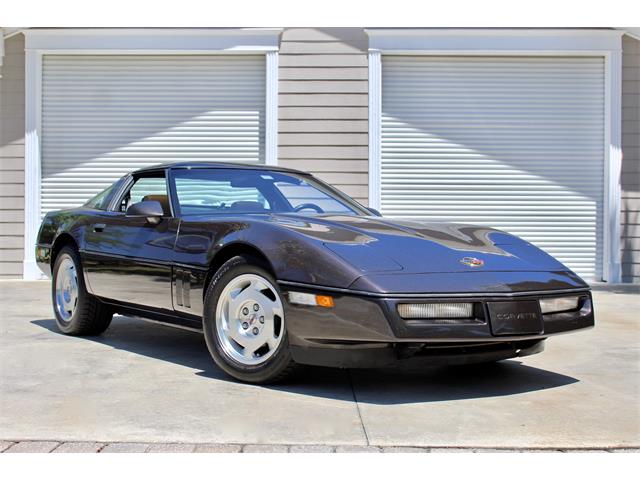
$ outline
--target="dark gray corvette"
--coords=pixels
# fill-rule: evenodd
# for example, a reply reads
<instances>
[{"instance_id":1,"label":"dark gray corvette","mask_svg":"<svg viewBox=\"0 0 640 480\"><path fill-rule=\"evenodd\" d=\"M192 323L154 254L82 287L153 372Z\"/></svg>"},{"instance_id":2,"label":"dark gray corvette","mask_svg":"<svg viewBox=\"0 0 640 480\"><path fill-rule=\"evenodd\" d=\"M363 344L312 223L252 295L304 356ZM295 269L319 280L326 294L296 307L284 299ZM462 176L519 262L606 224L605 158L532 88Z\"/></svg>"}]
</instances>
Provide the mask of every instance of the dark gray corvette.
<instances>
[{"instance_id":1,"label":"dark gray corvette","mask_svg":"<svg viewBox=\"0 0 640 480\"><path fill-rule=\"evenodd\" d=\"M260 383L277 381L289 374L297 364L355 367L385 366L400 360L434 363L486 362L541 352L546 337L594 325L590 289L581 279L558 261L525 241L501 231L477 226L407 222L385 219L308 174L280 168L210 163L182 163L147 168L126 176L79 208L46 214L38 236L37 257L41 270L52 277L52 296L57 326L65 333L77 335L99 334L109 326L113 313L123 313L203 332L214 361L229 374L244 381Z\"/></svg>"}]
</instances>

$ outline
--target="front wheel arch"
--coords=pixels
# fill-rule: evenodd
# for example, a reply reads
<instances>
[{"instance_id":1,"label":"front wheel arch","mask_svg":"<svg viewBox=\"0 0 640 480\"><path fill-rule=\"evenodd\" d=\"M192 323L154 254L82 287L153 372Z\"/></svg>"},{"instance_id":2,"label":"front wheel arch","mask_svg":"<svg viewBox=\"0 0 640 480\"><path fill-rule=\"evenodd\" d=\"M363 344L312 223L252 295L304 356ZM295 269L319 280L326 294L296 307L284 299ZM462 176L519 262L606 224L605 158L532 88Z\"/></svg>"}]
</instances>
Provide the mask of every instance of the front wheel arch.
<instances>
[{"instance_id":1,"label":"front wheel arch","mask_svg":"<svg viewBox=\"0 0 640 480\"><path fill-rule=\"evenodd\" d=\"M275 272L271 263L263 252L255 246L246 243L236 242L224 246L215 254L209 266L205 279L203 290L203 301L209 285L214 276L225 263L232 258L240 256L246 258L249 262L267 270L273 277L277 279Z\"/></svg>"}]
</instances>

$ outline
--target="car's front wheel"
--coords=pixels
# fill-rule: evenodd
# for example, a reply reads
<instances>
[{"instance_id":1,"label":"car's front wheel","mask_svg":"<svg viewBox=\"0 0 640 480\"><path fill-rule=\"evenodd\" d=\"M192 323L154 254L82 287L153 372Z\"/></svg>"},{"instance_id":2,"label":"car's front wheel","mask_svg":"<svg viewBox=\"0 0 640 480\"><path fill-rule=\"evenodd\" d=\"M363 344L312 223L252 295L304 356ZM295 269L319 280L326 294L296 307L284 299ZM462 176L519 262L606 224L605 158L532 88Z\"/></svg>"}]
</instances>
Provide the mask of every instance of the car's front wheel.
<instances>
[{"instance_id":1,"label":"car's front wheel","mask_svg":"<svg viewBox=\"0 0 640 480\"><path fill-rule=\"evenodd\" d=\"M66 246L60 251L55 260L52 278L52 298L56 323L58 328L64 333L70 335L97 335L105 331L111 323L113 312L104 304L87 292L85 285L78 253L72 247Z\"/></svg>"},{"instance_id":2,"label":"car's front wheel","mask_svg":"<svg viewBox=\"0 0 640 480\"><path fill-rule=\"evenodd\" d=\"M220 368L233 377L242 381L253 383L274 383L282 380L293 373L295 366L289 351L284 309L280 291L275 280L269 272L250 257L237 256L224 263L216 273L209 285L205 299L204 328L206 342L213 359Z\"/></svg>"}]
</instances>

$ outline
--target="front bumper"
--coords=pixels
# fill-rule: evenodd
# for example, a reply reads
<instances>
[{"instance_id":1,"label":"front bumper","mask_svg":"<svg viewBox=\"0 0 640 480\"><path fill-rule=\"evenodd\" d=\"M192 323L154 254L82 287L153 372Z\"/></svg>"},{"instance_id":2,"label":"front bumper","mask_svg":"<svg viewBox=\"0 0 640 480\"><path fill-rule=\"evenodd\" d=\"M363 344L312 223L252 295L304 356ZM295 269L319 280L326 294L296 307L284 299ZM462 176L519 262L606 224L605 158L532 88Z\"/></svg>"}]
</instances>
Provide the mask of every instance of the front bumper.
<instances>
[{"instance_id":1,"label":"front bumper","mask_svg":"<svg viewBox=\"0 0 640 480\"><path fill-rule=\"evenodd\" d=\"M49 245L38 244L35 251L36 261L37 265L42 272L47 278L51 278L51 259L52 247Z\"/></svg>"},{"instance_id":2,"label":"front bumper","mask_svg":"<svg viewBox=\"0 0 640 480\"><path fill-rule=\"evenodd\" d=\"M391 364L399 360L423 358L432 363L465 363L489 361L533 354L543 349L543 340L550 336L593 327L594 318L591 294L588 289L575 289L559 291L527 292L508 294L473 294L403 296L388 296L319 289L311 286L291 285L281 282L281 288L284 293L288 333L293 357L300 363L346 367L376 367ZM519 302L566 295L580 296L578 310L543 315L539 332L524 334L495 334L487 307L490 302L507 301ZM405 320L397 314L398 303L422 303L435 301L474 303L474 318L454 324L444 324L426 320ZM334 298L334 308L303 306L288 302L288 291L330 295Z\"/></svg>"}]
</instances>

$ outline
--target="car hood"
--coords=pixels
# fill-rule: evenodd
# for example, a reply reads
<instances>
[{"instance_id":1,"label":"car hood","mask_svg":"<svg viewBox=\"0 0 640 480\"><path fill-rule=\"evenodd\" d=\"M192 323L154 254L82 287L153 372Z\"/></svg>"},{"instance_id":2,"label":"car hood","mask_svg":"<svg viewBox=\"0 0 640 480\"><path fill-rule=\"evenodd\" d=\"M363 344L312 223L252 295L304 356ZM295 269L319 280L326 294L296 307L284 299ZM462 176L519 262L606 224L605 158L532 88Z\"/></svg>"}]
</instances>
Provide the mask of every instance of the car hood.
<instances>
[{"instance_id":1,"label":"car hood","mask_svg":"<svg viewBox=\"0 0 640 480\"><path fill-rule=\"evenodd\" d=\"M396 220L378 217L335 215L321 215L312 217L292 214L280 214L271 216L271 221L316 241L322 242L325 247L364 273L374 272L421 273L446 273L479 271L490 272L529 271L534 272L569 271L565 266L535 246L515 236L496 229L464 224L433 223Z\"/></svg>"}]
</instances>

